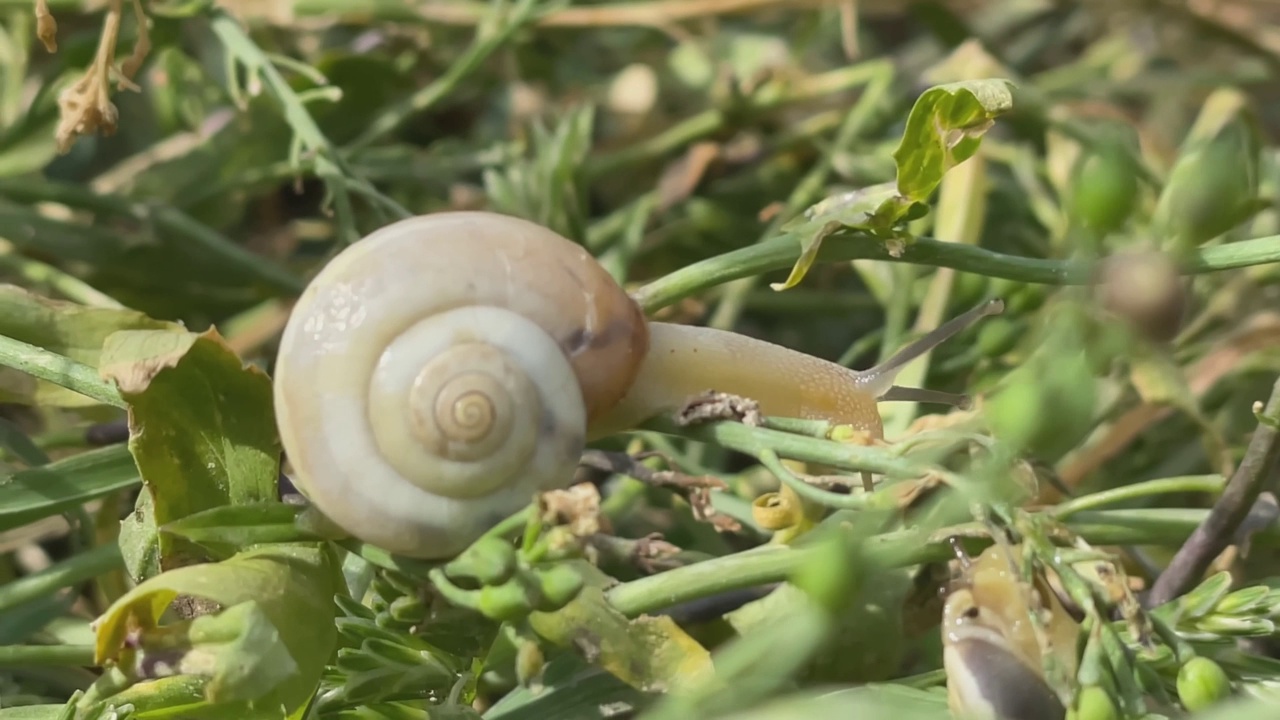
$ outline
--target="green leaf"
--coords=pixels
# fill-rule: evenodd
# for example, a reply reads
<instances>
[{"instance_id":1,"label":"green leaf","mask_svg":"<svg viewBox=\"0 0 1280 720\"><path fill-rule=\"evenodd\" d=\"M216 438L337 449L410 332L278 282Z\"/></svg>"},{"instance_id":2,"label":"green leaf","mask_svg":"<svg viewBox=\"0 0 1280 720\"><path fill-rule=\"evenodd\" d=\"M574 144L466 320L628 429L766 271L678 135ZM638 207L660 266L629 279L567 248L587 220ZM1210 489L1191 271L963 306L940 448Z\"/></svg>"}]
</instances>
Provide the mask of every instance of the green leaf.
<instances>
[{"instance_id":1,"label":"green leaf","mask_svg":"<svg viewBox=\"0 0 1280 720\"><path fill-rule=\"evenodd\" d=\"M35 467L49 463L50 459L44 451L13 422L4 418L0 418L0 447L9 451L25 464Z\"/></svg>"},{"instance_id":2,"label":"green leaf","mask_svg":"<svg viewBox=\"0 0 1280 720\"><path fill-rule=\"evenodd\" d=\"M994 119L1013 108L1012 83L1001 78L951 83L930 88L919 97L911 112L901 141L893 156L897 166L897 181L872 186L826 199L809 208L802 216L782 226L782 230L797 237L802 247L802 253L785 282L771 284L772 289L779 291L795 287L804 277L815 260L824 240L838 231L856 231L889 241L889 253L898 255L909 236L902 226L927 214L927 202L947 171L973 156L980 144L982 135L994 124Z\"/></svg>"},{"instance_id":3,"label":"green leaf","mask_svg":"<svg viewBox=\"0 0 1280 720\"><path fill-rule=\"evenodd\" d=\"M930 88L918 98L909 115L901 142L893 155L897 168L897 190L907 200L922 202L930 197L947 171L971 157L977 151L983 135L994 125L994 119L1013 108L1013 83L1004 79L985 79L951 83Z\"/></svg>"},{"instance_id":4,"label":"green leaf","mask_svg":"<svg viewBox=\"0 0 1280 720\"><path fill-rule=\"evenodd\" d=\"M868 684L854 688L828 692L808 690L780 697L753 709L726 716L724 720L787 720L812 717L831 718L893 718L897 720L950 720L954 717L948 708L945 691L937 690L921 690L894 684Z\"/></svg>"},{"instance_id":5,"label":"green leaf","mask_svg":"<svg viewBox=\"0 0 1280 720\"><path fill-rule=\"evenodd\" d=\"M134 329L180 329L179 325L153 319L140 312L123 309L89 307L70 302L48 299L11 285L0 285L0 335L5 335L65 356L97 369L106 338L117 331ZM0 368L0 401L45 406L70 407L85 407L101 404L81 394L35 378L10 368Z\"/></svg>"},{"instance_id":6,"label":"green leaf","mask_svg":"<svg viewBox=\"0 0 1280 720\"><path fill-rule=\"evenodd\" d=\"M554 717L558 720L600 720L602 707L641 707L651 701L648 696L629 686L610 674L587 663L572 653L564 653L548 662L543 673L540 690L518 687L489 708L484 715L485 720L541 720Z\"/></svg>"},{"instance_id":7,"label":"green leaf","mask_svg":"<svg viewBox=\"0 0 1280 720\"><path fill-rule=\"evenodd\" d=\"M616 581L585 561L569 561L572 567L582 574L587 584L574 600L559 610L550 613L536 612L529 616L529 623L540 636L562 647L572 647L592 658L592 662L633 687L646 692L662 692L703 681L712 675L711 654L668 617L642 617L631 620L622 615L608 601L602 590Z\"/></svg>"},{"instance_id":8,"label":"green leaf","mask_svg":"<svg viewBox=\"0 0 1280 720\"><path fill-rule=\"evenodd\" d=\"M229 673L236 665L261 661L269 644L276 644L275 632L297 671L271 677L269 692L257 687L250 692L253 678L230 675L214 675L222 681L204 685L204 698L212 703L223 694L245 693L257 696L256 707L271 708L282 706L291 713L308 701L336 647L337 633L334 623L336 608L333 597L343 587L332 556L326 546L280 545L247 551L222 562L188 566L165 572L140 584L116 601L97 621L95 662L117 661L126 667L137 654L137 645L147 646L151 640L173 632L174 624L159 625L159 617L180 594L217 602L224 609L220 614L223 626L212 620L204 621L203 630L231 627L241 633L243 644L224 647L216 665ZM255 611L239 610L244 615L227 617L228 609L251 602ZM195 630L195 624L178 621L177 627ZM259 610L269 623L252 619Z\"/></svg>"},{"instance_id":9,"label":"green leaf","mask_svg":"<svg viewBox=\"0 0 1280 720\"><path fill-rule=\"evenodd\" d=\"M1182 620L1192 620L1201 618L1213 611L1230 593L1233 580L1231 574L1226 571L1221 571L1208 578L1194 589L1184 595L1168 607L1175 608L1177 619Z\"/></svg>"},{"instance_id":10,"label":"green leaf","mask_svg":"<svg viewBox=\"0 0 1280 720\"><path fill-rule=\"evenodd\" d=\"M6 530L66 511L71 508L133 486L139 482L138 470L127 448L120 446L111 446L78 454L40 467L25 469L0 477L0 530Z\"/></svg>"},{"instance_id":11,"label":"green leaf","mask_svg":"<svg viewBox=\"0 0 1280 720\"><path fill-rule=\"evenodd\" d=\"M174 718L174 708L181 708L180 717L184 720L278 720L282 717L278 709L250 707L249 703L206 704L205 699L206 678L189 675L179 675L136 684L97 703L83 705L84 709L97 715L102 720L113 720L118 707L131 706L133 710L122 720L144 720L150 718ZM81 717L95 718L94 714Z\"/></svg>"},{"instance_id":12,"label":"green leaf","mask_svg":"<svg viewBox=\"0 0 1280 720\"><path fill-rule=\"evenodd\" d=\"M1250 614L1269 614L1268 601L1274 598L1272 588L1260 585L1255 585L1238 590L1227 595L1214 609L1215 614L1233 615Z\"/></svg>"},{"instance_id":13,"label":"green leaf","mask_svg":"<svg viewBox=\"0 0 1280 720\"><path fill-rule=\"evenodd\" d=\"M110 335L103 350L100 373L116 383L129 407L130 447L152 499L158 527L211 508L276 500L280 453L269 377L253 366L246 367L213 329L201 334L179 331L123 331ZM162 566L181 544L177 536L160 535Z\"/></svg>"},{"instance_id":14,"label":"green leaf","mask_svg":"<svg viewBox=\"0 0 1280 720\"><path fill-rule=\"evenodd\" d=\"M15 706L0 708L0 720L58 720L64 711L65 705L42 704L38 705Z\"/></svg>"},{"instance_id":15,"label":"green leaf","mask_svg":"<svg viewBox=\"0 0 1280 720\"><path fill-rule=\"evenodd\" d=\"M160 528L161 532L178 536L212 549L235 552L257 544L311 541L323 539L307 532L295 522L303 507L279 502L261 502L211 508L169 523Z\"/></svg>"},{"instance_id":16,"label":"green leaf","mask_svg":"<svg viewBox=\"0 0 1280 720\"><path fill-rule=\"evenodd\" d=\"M894 252L894 241L900 242L908 236L899 226L925 215L928 209L924 204L902 198L893 183L884 183L824 199L807 210L804 215L783 225L781 230L797 237L803 251L785 282L771 284L772 289L780 291L792 288L802 280L816 259L824 240L837 232L846 231L861 232L890 241L890 252ZM869 241L854 237L848 241Z\"/></svg>"},{"instance_id":17,"label":"green leaf","mask_svg":"<svg viewBox=\"0 0 1280 720\"><path fill-rule=\"evenodd\" d=\"M121 549L126 571L135 585L161 573L159 537L154 514L154 506L151 494L144 492L139 494L134 511L122 520L119 535L117 541Z\"/></svg>"}]
</instances>

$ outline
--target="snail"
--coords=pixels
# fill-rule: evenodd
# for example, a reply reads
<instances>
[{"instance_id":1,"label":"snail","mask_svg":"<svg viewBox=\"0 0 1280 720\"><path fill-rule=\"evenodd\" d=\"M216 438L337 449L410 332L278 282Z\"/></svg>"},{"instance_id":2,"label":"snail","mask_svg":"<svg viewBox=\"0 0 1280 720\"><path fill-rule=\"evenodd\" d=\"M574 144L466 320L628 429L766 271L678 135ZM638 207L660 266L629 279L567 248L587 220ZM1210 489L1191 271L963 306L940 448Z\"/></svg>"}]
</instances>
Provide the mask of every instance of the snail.
<instances>
[{"instance_id":1,"label":"snail","mask_svg":"<svg viewBox=\"0 0 1280 720\"><path fill-rule=\"evenodd\" d=\"M997 542L975 559L969 558L954 538L952 544L961 570L948 588L941 625L944 669L947 677L948 705L954 717L970 720L1063 720L1067 708L1045 677L1042 657L1047 653L1053 655L1068 676L1075 676L1078 624L1062 605L1056 593L1038 576L1033 587L1028 587L1011 564L1010 549ZM1043 642L1032 625L1032 608L1028 600L1033 592L1038 594L1042 615L1046 620Z\"/></svg>"},{"instance_id":2,"label":"snail","mask_svg":"<svg viewBox=\"0 0 1280 720\"><path fill-rule=\"evenodd\" d=\"M283 331L272 376L277 423L297 487L317 510L351 536L396 554L428 560L454 556L496 523L528 504L537 493L569 486L586 443L634 427L711 389L752 398L765 414L847 423L878 438L884 433L876 401L958 402L959 396L891 385L900 367L1001 306L996 300L949 321L874 368L860 371L741 334L704 327L649 321L637 303L582 246L528 220L490 212L456 211L417 216L382 227L341 251L316 274L294 305Z\"/></svg>"}]
</instances>

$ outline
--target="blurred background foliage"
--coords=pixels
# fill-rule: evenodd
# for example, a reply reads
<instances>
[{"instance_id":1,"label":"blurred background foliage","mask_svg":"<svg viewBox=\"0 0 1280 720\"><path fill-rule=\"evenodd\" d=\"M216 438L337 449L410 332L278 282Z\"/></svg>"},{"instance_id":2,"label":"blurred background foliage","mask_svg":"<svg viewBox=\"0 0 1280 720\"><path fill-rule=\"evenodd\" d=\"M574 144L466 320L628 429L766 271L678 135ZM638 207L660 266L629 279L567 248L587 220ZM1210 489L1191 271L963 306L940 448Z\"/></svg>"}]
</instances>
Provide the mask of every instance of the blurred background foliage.
<instances>
[{"instance_id":1,"label":"blurred background foliage","mask_svg":"<svg viewBox=\"0 0 1280 720\"><path fill-rule=\"evenodd\" d=\"M105 12L122 11L117 57L126 58L141 38L129 3L48 0L57 24L57 51L41 46L31 1L0 0L0 278L44 296L105 308L122 306L199 331L215 325L237 354L269 371L279 331L307 278L344 245L406 213L482 208L533 219L587 246L627 287L636 288L690 264L776 236L782 224L826 197L895 180L894 157L912 104L931 85L989 77L1009 78L1016 86L1014 107L989 129L976 156L947 175L928 215L910 223L911 233L1021 257L1065 260L1159 247L1177 259L1242 239L1280 235L1276 134L1280 121L1280 3L1264 0L984 0L920 1L633 0L629 2L328 0L146 2L149 51L130 89L109 89L119 126L108 136L89 131L59 147L59 96L86 75L101 41ZM979 394L1005 384L1018 367L1057 390L1011 412L1010 425L1057 420L1026 441L1052 481L1043 500L1161 478L1213 474L1239 463L1280 364L1280 263L1196 276L1176 302L1129 313L1157 340L1158 354L1099 352L1077 362L1063 346L1034 366L1059 288L915 265L859 260L816 265L794 289L774 291L789 269L713 287L659 309L657 318L726 327L858 367L870 367L914 336L991 297L1003 297L1008 309L934 351L905 384ZM33 407L15 375L1 375L6 426L56 460L95 444L84 428L116 416L102 408ZM619 534L659 530L678 548L719 556L747 542L719 535L681 510L670 520L671 496L648 492L605 501ZM27 577L75 555L74 524L53 513L4 532L5 577ZM61 667L9 676L0 696L62 699L86 685L90 672ZM58 618L79 641L126 580L115 576L69 598ZM692 442L678 451L691 465L742 476L746 490L777 486L737 455ZM135 507L132 489L89 506L103 528ZM920 407L885 406L888 436L904 434ZM1263 541L1248 558L1253 576L1275 573L1275 552ZM1210 497L1192 491L1159 502L1201 508ZM7 444L10 471L24 467L22 439ZM1134 275L1123 274L1105 289L1136 293ZM0 321L6 335L32 323L15 315ZM1176 547L1151 548L1147 559L1162 564ZM1103 302L1114 311L1144 300L1127 296Z\"/></svg>"}]
</instances>

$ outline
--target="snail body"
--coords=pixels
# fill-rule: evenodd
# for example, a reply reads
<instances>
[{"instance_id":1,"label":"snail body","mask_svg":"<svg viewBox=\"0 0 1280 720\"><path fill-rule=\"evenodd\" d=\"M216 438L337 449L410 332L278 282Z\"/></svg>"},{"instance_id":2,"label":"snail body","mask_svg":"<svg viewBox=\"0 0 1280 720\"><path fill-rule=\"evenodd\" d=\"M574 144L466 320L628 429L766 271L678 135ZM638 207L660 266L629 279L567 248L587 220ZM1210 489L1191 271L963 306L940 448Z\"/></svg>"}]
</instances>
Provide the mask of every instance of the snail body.
<instances>
[{"instance_id":1,"label":"snail body","mask_svg":"<svg viewBox=\"0 0 1280 720\"><path fill-rule=\"evenodd\" d=\"M944 401L955 396L892 387L892 378L901 366L993 308L989 306L943 326L882 365L862 372L744 335L702 327L648 321L639 306L583 247L531 221L488 212L447 212L411 218L383 227L342 251L315 276L296 303L282 335L273 377L277 425L299 489L322 513L352 536L403 556L434 559L454 556L503 518L525 506L536 493L570 485L586 442L629 429L710 389L752 398L765 414L847 423L880 438L883 432L876 403L897 391L896 399Z\"/></svg>"}]
</instances>

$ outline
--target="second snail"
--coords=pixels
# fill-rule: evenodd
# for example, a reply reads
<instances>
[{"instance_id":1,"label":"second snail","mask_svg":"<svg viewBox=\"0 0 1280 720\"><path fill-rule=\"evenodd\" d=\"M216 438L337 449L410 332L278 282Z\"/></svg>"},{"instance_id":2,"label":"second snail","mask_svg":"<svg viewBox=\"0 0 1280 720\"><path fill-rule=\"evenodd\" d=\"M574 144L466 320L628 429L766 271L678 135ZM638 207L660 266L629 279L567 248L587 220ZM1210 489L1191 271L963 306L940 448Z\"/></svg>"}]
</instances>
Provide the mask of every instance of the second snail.
<instances>
[{"instance_id":1,"label":"second snail","mask_svg":"<svg viewBox=\"0 0 1280 720\"><path fill-rule=\"evenodd\" d=\"M298 487L316 509L353 537L405 556L430 559L453 557L495 524L528 504L538 492L569 486L587 442L633 428L710 390L757 400L763 414L848 424L877 438L884 434L877 403L884 400L954 401L954 396L892 385L902 366L985 316L1002 311L995 300L951 320L875 367L861 371L741 334L706 327L649 321L636 302L583 247L529 220L488 212L444 212L409 218L381 228L341 252L316 275L294 307L283 334L273 372L276 413L283 446Z\"/></svg>"}]
</instances>

